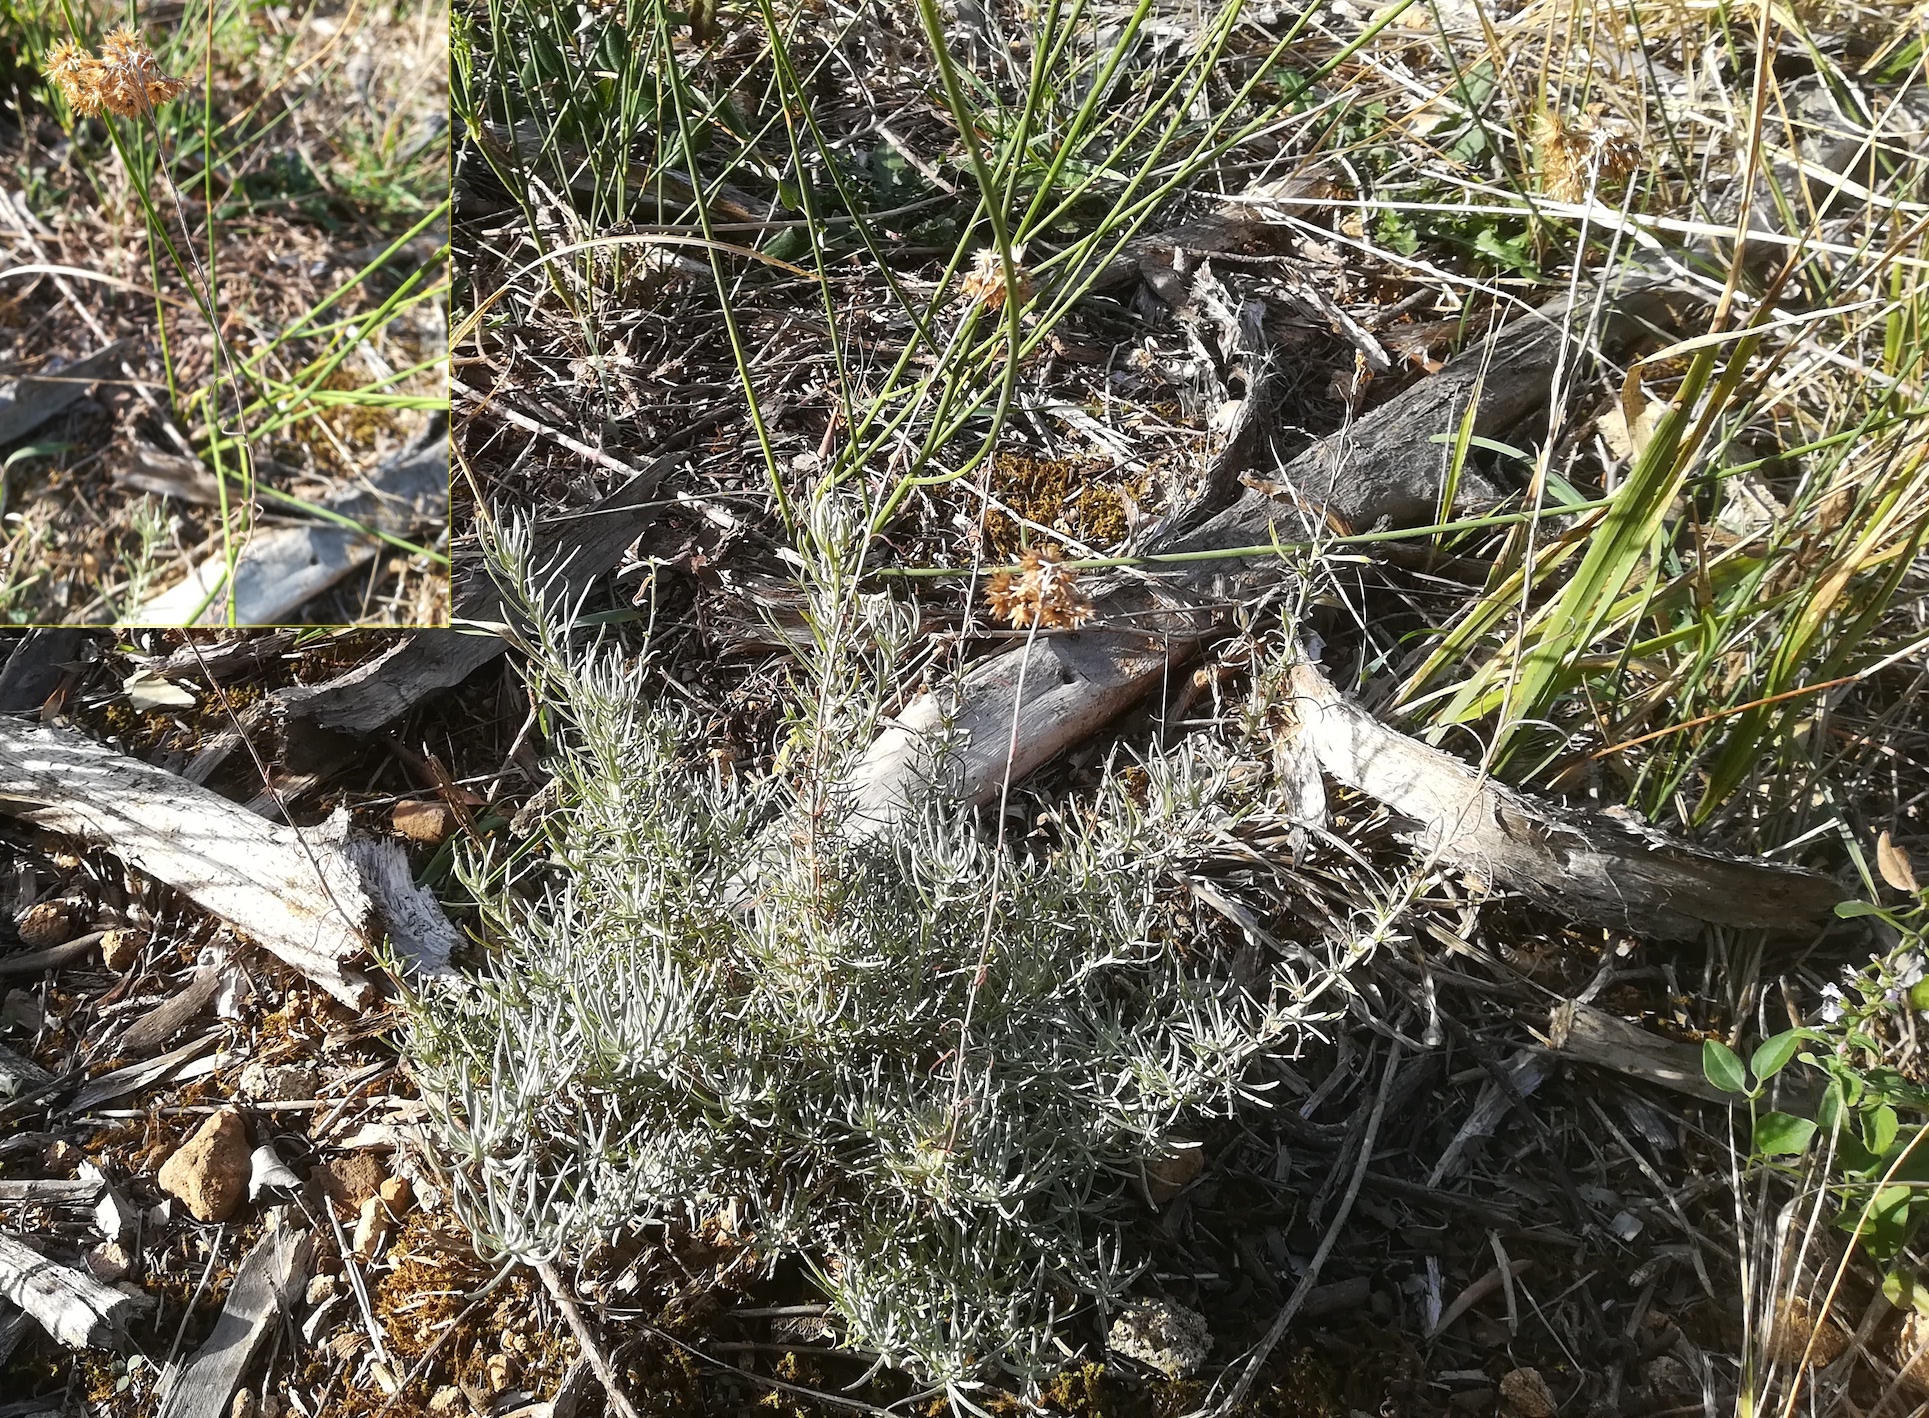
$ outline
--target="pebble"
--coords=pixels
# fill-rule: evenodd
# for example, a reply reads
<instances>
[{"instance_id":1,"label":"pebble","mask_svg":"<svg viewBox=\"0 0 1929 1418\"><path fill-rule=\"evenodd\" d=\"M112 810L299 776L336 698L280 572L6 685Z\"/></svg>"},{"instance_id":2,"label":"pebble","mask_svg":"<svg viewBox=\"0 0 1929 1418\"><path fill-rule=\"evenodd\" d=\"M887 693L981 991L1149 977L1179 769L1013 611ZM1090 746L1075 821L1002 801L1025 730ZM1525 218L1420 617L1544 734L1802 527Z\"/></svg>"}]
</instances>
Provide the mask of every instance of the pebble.
<instances>
[{"instance_id":1,"label":"pebble","mask_svg":"<svg viewBox=\"0 0 1929 1418\"><path fill-rule=\"evenodd\" d=\"M63 901L43 901L27 909L16 918L15 929L22 944L32 949L44 949L63 944L74 937L77 915L70 903Z\"/></svg>"},{"instance_id":2,"label":"pebble","mask_svg":"<svg viewBox=\"0 0 1929 1418\"><path fill-rule=\"evenodd\" d=\"M123 973L136 964L141 955L146 939L143 933L133 929L115 928L104 933L100 946L103 962L106 968L117 973Z\"/></svg>"},{"instance_id":3,"label":"pebble","mask_svg":"<svg viewBox=\"0 0 1929 1418\"><path fill-rule=\"evenodd\" d=\"M252 1062L243 1069L239 1082L239 1091L244 1097L261 1102L289 1102L313 1099L316 1095L318 1072L312 1065L265 1065L259 1062Z\"/></svg>"},{"instance_id":4,"label":"pebble","mask_svg":"<svg viewBox=\"0 0 1929 1418\"><path fill-rule=\"evenodd\" d=\"M226 1109L210 1117L169 1158L159 1171L158 1182L162 1190L181 1201L193 1216L204 1222L224 1221L232 1216L245 1194L250 1168L250 1151L246 1126L237 1111Z\"/></svg>"},{"instance_id":5,"label":"pebble","mask_svg":"<svg viewBox=\"0 0 1929 1418\"><path fill-rule=\"evenodd\" d=\"M449 837L454 825L454 816L446 804L433 800L404 800L396 804L390 819L397 832L411 840L430 845L439 845Z\"/></svg>"},{"instance_id":6,"label":"pebble","mask_svg":"<svg viewBox=\"0 0 1929 1418\"><path fill-rule=\"evenodd\" d=\"M1150 1367L1172 1380L1189 1378L1202 1367L1211 1345L1206 1319L1197 1312L1164 1300L1128 1304L1114 1321L1106 1341L1111 1350Z\"/></svg>"},{"instance_id":7,"label":"pebble","mask_svg":"<svg viewBox=\"0 0 1929 1418\"><path fill-rule=\"evenodd\" d=\"M1503 1376L1499 1385L1503 1413L1509 1418L1556 1418L1557 1406L1549 1386L1538 1370L1533 1368L1517 1368Z\"/></svg>"}]
</instances>

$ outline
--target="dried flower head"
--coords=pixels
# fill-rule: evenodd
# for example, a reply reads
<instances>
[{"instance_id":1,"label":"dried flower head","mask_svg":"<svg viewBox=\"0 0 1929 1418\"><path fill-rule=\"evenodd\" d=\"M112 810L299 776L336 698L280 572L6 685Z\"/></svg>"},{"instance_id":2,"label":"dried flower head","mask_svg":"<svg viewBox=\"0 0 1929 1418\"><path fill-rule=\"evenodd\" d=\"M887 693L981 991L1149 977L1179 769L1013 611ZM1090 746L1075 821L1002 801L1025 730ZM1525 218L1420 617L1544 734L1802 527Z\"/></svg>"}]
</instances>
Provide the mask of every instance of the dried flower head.
<instances>
[{"instance_id":1,"label":"dried flower head","mask_svg":"<svg viewBox=\"0 0 1929 1418\"><path fill-rule=\"evenodd\" d=\"M1591 191L1619 187L1637 167L1638 151L1630 140L1614 133L1598 122L1594 106L1572 122L1549 110L1540 111L1533 118L1532 139L1541 174L1542 191L1559 202L1586 202Z\"/></svg>"},{"instance_id":2,"label":"dried flower head","mask_svg":"<svg viewBox=\"0 0 1929 1418\"><path fill-rule=\"evenodd\" d=\"M73 42L64 40L48 54L43 65L44 72L54 83L76 113L85 116L99 112L102 107L101 80L103 67L101 61Z\"/></svg>"},{"instance_id":3,"label":"dried flower head","mask_svg":"<svg viewBox=\"0 0 1929 1418\"><path fill-rule=\"evenodd\" d=\"M1076 628L1090 619L1094 609L1091 601L1076 585L1076 572L1061 565L1061 559L1054 548L1028 549L1021 558L1021 571L1015 576L1008 572L996 573L987 586L987 598L993 615L1016 628Z\"/></svg>"},{"instance_id":4,"label":"dried flower head","mask_svg":"<svg viewBox=\"0 0 1929 1418\"><path fill-rule=\"evenodd\" d=\"M43 68L78 115L86 116L105 111L128 117L150 116L157 105L171 100L187 90L186 82L163 73L156 57L133 28L123 25L106 35L98 58L70 41L59 44L48 56Z\"/></svg>"},{"instance_id":5,"label":"dried flower head","mask_svg":"<svg viewBox=\"0 0 1929 1418\"><path fill-rule=\"evenodd\" d=\"M1007 298L1008 289L998 252L993 248L982 248L974 254L972 265L962 284L961 293L966 303L981 303L993 311L1002 308ZM1012 285L1021 304L1030 297L1032 290L1031 279L1023 264L1025 247L1021 244L1012 248Z\"/></svg>"}]
</instances>

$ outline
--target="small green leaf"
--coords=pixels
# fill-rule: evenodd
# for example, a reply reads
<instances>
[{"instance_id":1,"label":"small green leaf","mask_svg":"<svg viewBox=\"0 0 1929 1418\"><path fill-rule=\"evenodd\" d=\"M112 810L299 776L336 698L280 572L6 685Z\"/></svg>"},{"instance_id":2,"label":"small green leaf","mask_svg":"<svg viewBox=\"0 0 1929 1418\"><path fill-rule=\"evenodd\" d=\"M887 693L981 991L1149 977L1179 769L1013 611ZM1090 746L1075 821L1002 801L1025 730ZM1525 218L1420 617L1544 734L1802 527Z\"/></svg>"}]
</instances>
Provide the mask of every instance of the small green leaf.
<instances>
[{"instance_id":1,"label":"small green leaf","mask_svg":"<svg viewBox=\"0 0 1929 1418\"><path fill-rule=\"evenodd\" d=\"M1742 1062L1733 1050L1719 1040L1704 1040L1703 1055L1704 1071L1709 1081L1721 1091L1736 1094L1746 1094L1747 1088Z\"/></svg>"},{"instance_id":2,"label":"small green leaf","mask_svg":"<svg viewBox=\"0 0 1929 1418\"><path fill-rule=\"evenodd\" d=\"M1843 901L1834 906L1834 913L1838 918L1849 919L1872 916L1887 919L1887 913L1880 908L1870 903L1859 901Z\"/></svg>"},{"instance_id":3,"label":"small green leaf","mask_svg":"<svg viewBox=\"0 0 1929 1418\"><path fill-rule=\"evenodd\" d=\"M1870 1111L1864 1118L1864 1140L1871 1153L1879 1157L1886 1156L1895 1140L1899 1127L1899 1120L1894 1108L1884 1104Z\"/></svg>"},{"instance_id":4,"label":"small green leaf","mask_svg":"<svg viewBox=\"0 0 1929 1418\"><path fill-rule=\"evenodd\" d=\"M1889 1302L1898 1309L1913 1309L1919 1314L1929 1318L1929 1285L1925 1285L1921 1277L1902 1271L1894 1271L1885 1277L1882 1286L1882 1293Z\"/></svg>"},{"instance_id":5,"label":"small green leaf","mask_svg":"<svg viewBox=\"0 0 1929 1418\"><path fill-rule=\"evenodd\" d=\"M1779 1073L1793 1057L1803 1041L1802 1031L1790 1030L1765 1040L1755 1051L1750 1061L1750 1068L1757 1080L1766 1081Z\"/></svg>"},{"instance_id":6,"label":"small green leaf","mask_svg":"<svg viewBox=\"0 0 1929 1418\"><path fill-rule=\"evenodd\" d=\"M3 467L10 469L17 463L36 457L50 457L76 446L70 442L46 442L23 446L7 456Z\"/></svg>"},{"instance_id":7,"label":"small green leaf","mask_svg":"<svg viewBox=\"0 0 1929 1418\"><path fill-rule=\"evenodd\" d=\"M1815 1122L1776 1111L1771 1111L1761 1114L1756 1122L1753 1137L1754 1151L1765 1156L1798 1155L1806 1151L1817 1130Z\"/></svg>"}]
</instances>

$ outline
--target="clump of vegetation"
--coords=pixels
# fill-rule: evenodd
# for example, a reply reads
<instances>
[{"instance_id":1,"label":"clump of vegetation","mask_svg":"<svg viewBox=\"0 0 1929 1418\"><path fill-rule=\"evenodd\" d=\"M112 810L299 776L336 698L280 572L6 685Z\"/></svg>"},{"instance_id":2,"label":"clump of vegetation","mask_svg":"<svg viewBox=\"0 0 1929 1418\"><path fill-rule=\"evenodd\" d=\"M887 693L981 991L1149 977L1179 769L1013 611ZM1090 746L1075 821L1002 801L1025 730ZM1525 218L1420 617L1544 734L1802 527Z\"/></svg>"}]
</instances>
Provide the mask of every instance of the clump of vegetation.
<instances>
[{"instance_id":1,"label":"clump of vegetation","mask_svg":"<svg viewBox=\"0 0 1929 1418\"><path fill-rule=\"evenodd\" d=\"M851 575L861 510L821 500L811 509L806 572L812 639L798 666L789 738L769 771L726 773L697 752L702 727L675 699L655 692L650 661L568 643L568 608L544 602L517 537L503 544L525 594L531 689L548 733L561 798L536 855L469 860L466 881L480 903L487 957L470 991L423 994L414 1004L410 1047L463 1215L485 1246L535 1259L654 1220L734 1204L744 1242L772 1257L799 1255L845 1322L848 1342L957 1385L989 1365L1032 1380L1054 1368L1053 1334L1075 1306L1116 1301L1135 1271L1117 1236L1131 1178L1180 1124L1260 1096L1249 1063L1294 1034L1292 1001L1255 999L1190 952L1172 905L1176 871L1242 811L1209 750L1160 756L1058 813L1048 841L1018 849L967 809L935 799L888 832L851 810L840 789L879 715L912 626L888 598L857 593Z\"/></svg>"}]
</instances>

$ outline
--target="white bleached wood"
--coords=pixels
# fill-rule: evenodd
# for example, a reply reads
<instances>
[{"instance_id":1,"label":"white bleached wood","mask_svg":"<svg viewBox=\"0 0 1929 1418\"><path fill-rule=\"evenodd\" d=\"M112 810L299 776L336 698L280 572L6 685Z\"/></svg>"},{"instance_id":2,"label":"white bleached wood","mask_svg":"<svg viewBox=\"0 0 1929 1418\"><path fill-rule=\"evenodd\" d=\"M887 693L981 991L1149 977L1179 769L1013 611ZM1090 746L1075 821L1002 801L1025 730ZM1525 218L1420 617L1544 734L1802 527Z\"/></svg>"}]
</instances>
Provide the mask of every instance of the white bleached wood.
<instances>
[{"instance_id":1,"label":"white bleached wood","mask_svg":"<svg viewBox=\"0 0 1929 1418\"><path fill-rule=\"evenodd\" d=\"M127 1342L127 1323L143 1305L141 1298L102 1284L84 1271L54 1262L30 1246L11 1237L0 1235L0 1296L33 1318L54 1339L69 1348L122 1348Z\"/></svg>"},{"instance_id":2,"label":"white bleached wood","mask_svg":"<svg viewBox=\"0 0 1929 1418\"><path fill-rule=\"evenodd\" d=\"M276 825L197 785L65 730L0 719L0 808L45 828L102 844L125 862L173 887L342 1000L357 1009L369 999L371 986L348 962L365 951L375 912L358 868L339 845L340 834Z\"/></svg>"}]
</instances>

